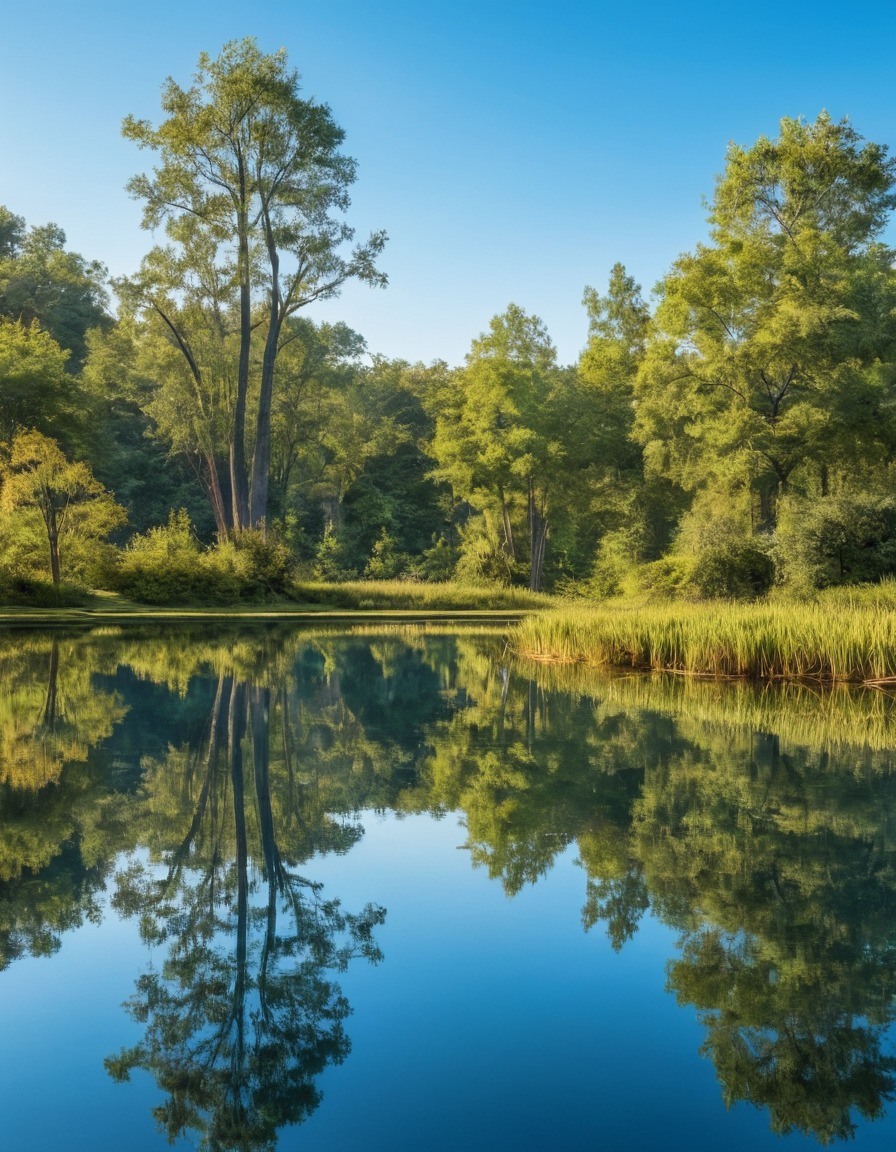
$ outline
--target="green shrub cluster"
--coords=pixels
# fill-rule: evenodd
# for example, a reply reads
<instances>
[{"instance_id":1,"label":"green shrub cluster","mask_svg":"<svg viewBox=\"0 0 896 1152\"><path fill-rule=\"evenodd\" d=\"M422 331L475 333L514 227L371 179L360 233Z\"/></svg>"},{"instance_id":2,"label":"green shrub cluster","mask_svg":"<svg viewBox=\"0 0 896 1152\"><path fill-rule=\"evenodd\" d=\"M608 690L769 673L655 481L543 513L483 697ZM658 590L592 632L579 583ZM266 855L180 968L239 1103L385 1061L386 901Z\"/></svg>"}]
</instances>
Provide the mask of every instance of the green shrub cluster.
<instances>
[{"instance_id":1,"label":"green shrub cluster","mask_svg":"<svg viewBox=\"0 0 896 1152\"><path fill-rule=\"evenodd\" d=\"M135 537L106 569L104 582L108 588L132 599L148 604L232 603L242 601L259 601L290 594L292 561L287 547L274 536L253 529L222 541L204 550L195 535L186 511L170 514L168 524Z\"/></svg>"},{"instance_id":2,"label":"green shrub cluster","mask_svg":"<svg viewBox=\"0 0 896 1152\"><path fill-rule=\"evenodd\" d=\"M0 570L0 605L40 608L54 608L81 607L89 601L89 594L80 586L65 582L55 585L51 581Z\"/></svg>"}]
</instances>

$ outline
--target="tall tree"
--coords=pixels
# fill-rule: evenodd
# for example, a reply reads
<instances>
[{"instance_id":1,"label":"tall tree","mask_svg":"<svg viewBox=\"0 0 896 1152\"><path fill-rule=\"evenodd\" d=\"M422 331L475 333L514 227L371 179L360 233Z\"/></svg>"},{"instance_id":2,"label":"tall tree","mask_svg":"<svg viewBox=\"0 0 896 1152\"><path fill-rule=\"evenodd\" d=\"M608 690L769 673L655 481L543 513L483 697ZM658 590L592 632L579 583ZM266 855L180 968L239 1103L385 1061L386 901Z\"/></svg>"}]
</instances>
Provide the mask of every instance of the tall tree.
<instances>
[{"instance_id":1,"label":"tall tree","mask_svg":"<svg viewBox=\"0 0 896 1152\"><path fill-rule=\"evenodd\" d=\"M477 510L488 509L500 515L501 548L510 564L517 561L518 546L514 524L515 515L522 507L528 529L530 588L537 590L541 585L553 484L563 467L563 446L557 436L557 401L563 380L556 363L556 351L541 320L512 303L504 314L492 318L489 330L473 342L465 371L454 380L455 387L441 401L432 451L439 465L435 476L447 482Z\"/></svg>"},{"instance_id":2,"label":"tall tree","mask_svg":"<svg viewBox=\"0 0 896 1152\"><path fill-rule=\"evenodd\" d=\"M814 476L823 495L831 465L849 469L893 443L892 406L896 352L896 286L891 270L893 254L879 239L890 210L896 205L894 162L883 147L863 140L848 123L822 114L814 123L784 118L777 140L761 139L750 149L732 145L710 210L711 242L678 259L660 289L656 333L640 375L636 431L652 466L689 488L748 489L755 496L754 525L774 527L777 497L799 477Z\"/></svg>"},{"instance_id":3,"label":"tall tree","mask_svg":"<svg viewBox=\"0 0 896 1152\"><path fill-rule=\"evenodd\" d=\"M327 105L301 98L298 73L288 68L285 50L265 56L249 38L227 43L217 59L201 54L193 86L184 90L170 77L163 90L162 105L166 118L158 128L129 116L123 123L123 135L160 155L154 174L135 177L128 186L133 196L144 201L144 227L155 228L164 222L172 247L152 253L132 286L144 307L158 313L200 390L206 369L195 349L204 329L233 337L235 386L229 449L232 527L262 524L266 516L271 450L272 406L277 362L288 317L314 301L335 296L347 279L356 278L371 285L385 286L386 277L375 265L387 237L377 231L346 255L344 249L354 232L337 214L349 208L349 188L356 178L356 162L338 151L345 137ZM251 403L254 407L251 472L247 456ZM250 387L254 359L261 359L257 394Z\"/></svg>"}]
</instances>

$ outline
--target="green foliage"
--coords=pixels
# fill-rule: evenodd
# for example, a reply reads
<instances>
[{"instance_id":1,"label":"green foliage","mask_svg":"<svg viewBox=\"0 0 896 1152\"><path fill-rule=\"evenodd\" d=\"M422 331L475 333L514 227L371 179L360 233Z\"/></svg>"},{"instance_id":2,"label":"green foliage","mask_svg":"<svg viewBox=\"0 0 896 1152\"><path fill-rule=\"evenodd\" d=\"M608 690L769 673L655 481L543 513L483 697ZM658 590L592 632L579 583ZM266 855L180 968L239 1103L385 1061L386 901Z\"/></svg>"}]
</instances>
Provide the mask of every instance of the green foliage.
<instances>
[{"instance_id":1,"label":"green foliage","mask_svg":"<svg viewBox=\"0 0 896 1152\"><path fill-rule=\"evenodd\" d=\"M646 593L653 597L662 598L694 596L694 583L698 561L696 557L678 554L671 554L638 567L623 584L623 591L630 593Z\"/></svg>"},{"instance_id":2,"label":"green foliage","mask_svg":"<svg viewBox=\"0 0 896 1152\"><path fill-rule=\"evenodd\" d=\"M10 439L18 429L30 427L58 437L70 435L75 419L77 388L65 370L69 354L35 323L27 324L0 316L0 439Z\"/></svg>"},{"instance_id":3,"label":"green foliage","mask_svg":"<svg viewBox=\"0 0 896 1152\"><path fill-rule=\"evenodd\" d=\"M39 579L0 568L0 604L14 606L41 608L57 608L80 607L88 603L89 597L82 587L64 581L56 585L49 581Z\"/></svg>"},{"instance_id":4,"label":"green foliage","mask_svg":"<svg viewBox=\"0 0 896 1152\"><path fill-rule=\"evenodd\" d=\"M259 530L248 530L219 542L211 548L202 549L185 510L170 513L168 524L134 537L106 571L106 580L112 589L132 599L149 604L228 603L287 595L291 586L293 561L286 545L273 533L266 534Z\"/></svg>"},{"instance_id":5,"label":"green foliage","mask_svg":"<svg viewBox=\"0 0 896 1152\"><path fill-rule=\"evenodd\" d=\"M504 552L508 571L526 556L530 588L537 591L541 585L549 523L553 514L556 479L563 474L564 446L557 430L566 410L563 400L565 379L556 366L556 353L542 321L512 303L504 314L492 318L489 330L473 342L466 369L451 380L437 400L436 428L431 450L437 462L435 477L451 485L456 497L469 503L482 517L475 535L462 536L461 548L473 569L499 569L496 550ZM493 532L497 526L499 530L484 548L482 531Z\"/></svg>"},{"instance_id":6,"label":"green foliage","mask_svg":"<svg viewBox=\"0 0 896 1152\"><path fill-rule=\"evenodd\" d=\"M771 589L775 579L775 565L768 552L747 541L732 541L705 548L696 559L691 583L700 596L708 598L737 599L755 599L764 595Z\"/></svg>"},{"instance_id":7,"label":"green foliage","mask_svg":"<svg viewBox=\"0 0 896 1152\"><path fill-rule=\"evenodd\" d=\"M507 586L519 582L523 570L506 548L506 539L502 541L498 517L494 510L488 509L479 515L471 517L458 528L459 552L454 574L458 581L472 584L491 583L501 586Z\"/></svg>"},{"instance_id":8,"label":"green foliage","mask_svg":"<svg viewBox=\"0 0 896 1152\"><path fill-rule=\"evenodd\" d=\"M460 553L458 548L450 545L444 537L433 538L431 546L423 551L412 563L412 570L414 575L423 580L437 582L448 582L454 577Z\"/></svg>"},{"instance_id":9,"label":"green foliage","mask_svg":"<svg viewBox=\"0 0 896 1152\"><path fill-rule=\"evenodd\" d=\"M750 150L731 145L711 210L711 242L678 259L661 286L654 333L638 376L635 432L649 467L689 489L750 490L754 501L753 520L761 529L775 526L777 498L798 481L805 483L823 467L849 474L860 462L879 460L893 442L894 328L890 320L896 300L891 251L878 241L894 199L894 163L880 146L862 141L847 122L835 122L823 113L814 123L783 119L778 140L760 139Z\"/></svg>"},{"instance_id":10,"label":"green foliage","mask_svg":"<svg viewBox=\"0 0 896 1152\"><path fill-rule=\"evenodd\" d=\"M390 580L400 576L407 570L409 563L409 557L398 550L397 542L384 528L374 545L372 553L365 569L364 576L369 579L380 580Z\"/></svg>"},{"instance_id":11,"label":"green foliage","mask_svg":"<svg viewBox=\"0 0 896 1152\"><path fill-rule=\"evenodd\" d=\"M375 266L387 238L380 231L346 253L355 233L342 219L356 173L355 161L338 151L345 137L326 104L301 98L298 72L289 69L285 49L266 56L252 37L227 43L216 59L202 52L192 87L183 89L170 77L162 91L163 123L158 127L130 116L123 121L123 135L158 154L153 174L132 178L128 190L144 203L144 226L153 229L164 224L171 246L151 251L137 277L119 287L134 309L161 322L187 386L178 391L194 428L203 432L190 448L200 451L206 466L219 532L259 525L267 519L276 369L282 348L292 340L288 318L316 300L334 297L348 279L383 287L387 279ZM217 462L229 458L229 502L221 496ZM208 397L220 397L215 421L210 420ZM251 468L246 452L252 440Z\"/></svg>"},{"instance_id":12,"label":"green foliage","mask_svg":"<svg viewBox=\"0 0 896 1152\"><path fill-rule=\"evenodd\" d=\"M25 327L36 325L49 334L53 341L70 353L69 370L76 373L82 366L87 353L86 335L91 329L107 327L111 322L107 313L106 270L97 260L89 262L76 253L65 250L65 233L55 224L26 229L24 220L0 206L0 316L19 322ZM23 423L34 425L39 422L31 418Z\"/></svg>"},{"instance_id":13,"label":"green foliage","mask_svg":"<svg viewBox=\"0 0 896 1152\"><path fill-rule=\"evenodd\" d=\"M332 527L328 525L316 550L313 566L313 573L318 580L337 582L358 576L357 569L351 567L346 547Z\"/></svg>"},{"instance_id":14,"label":"green foliage","mask_svg":"<svg viewBox=\"0 0 896 1152\"><path fill-rule=\"evenodd\" d=\"M95 478L86 463L69 461L55 441L32 430L15 435L11 443L0 496L0 537L5 533L8 541L27 553L37 534L49 552L50 573L54 584L60 583L64 565L82 573L102 541L126 521L126 513Z\"/></svg>"},{"instance_id":15,"label":"green foliage","mask_svg":"<svg viewBox=\"0 0 896 1152\"><path fill-rule=\"evenodd\" d=\"M781 569L782 581L796 591L806 592L836 584L871 582L896 572L896 501L890 494L845 487L837 493L815 500L793 496L783 501L775 543L775 554Z\"/></svg>"}]
</instances>

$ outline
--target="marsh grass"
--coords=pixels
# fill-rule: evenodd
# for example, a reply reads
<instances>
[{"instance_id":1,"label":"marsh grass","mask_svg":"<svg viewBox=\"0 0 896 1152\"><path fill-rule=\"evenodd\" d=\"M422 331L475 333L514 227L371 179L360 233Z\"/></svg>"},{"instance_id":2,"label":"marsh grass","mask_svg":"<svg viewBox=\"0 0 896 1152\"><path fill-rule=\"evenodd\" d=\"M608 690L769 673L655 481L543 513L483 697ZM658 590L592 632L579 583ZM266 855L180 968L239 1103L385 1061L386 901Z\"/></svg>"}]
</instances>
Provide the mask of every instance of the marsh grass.
<instances>
[{"instance_id":1,"label":"marsh grass","mask_svg":"<svg viewBox=\"0 0 896 1152\"><path fill-rule=\"evenodd\" d=\"M812 602L775 602L755 604L719 602L589 606L568 605L527 617L514 628L511 639L514 650L528 658L720 677L871 682L896 678L896 611L886 597L822 596Z\"/></svg>"},{"instance_id":2,"label":"marsh grass","mask_svg":"<svg viewBox=\"0 0 896 1152\"><path fill-rule=\"evenodd\" d=\"M340 583L304 582L294 585L293 598L301 603L361 611L390 610L513 610L522 611L545 608L557 602L553 597L519 588L496 586L476 586L451 582L437 583L392 580L378 581L360 581Z\"/></svg>"}]
</instances>

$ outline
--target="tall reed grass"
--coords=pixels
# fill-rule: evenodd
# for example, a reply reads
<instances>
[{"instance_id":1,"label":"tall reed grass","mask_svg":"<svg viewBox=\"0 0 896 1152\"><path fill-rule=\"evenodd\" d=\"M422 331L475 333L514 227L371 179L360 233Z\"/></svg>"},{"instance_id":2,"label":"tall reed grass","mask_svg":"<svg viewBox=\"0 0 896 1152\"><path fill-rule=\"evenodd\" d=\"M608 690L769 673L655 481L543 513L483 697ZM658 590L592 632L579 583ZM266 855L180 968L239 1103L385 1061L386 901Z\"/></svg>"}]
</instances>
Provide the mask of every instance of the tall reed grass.
<instances>
[{"instance_id":1,"label":"tall reed grass","mask_svg":"<svg viewBox=\"0 0 896 1152\"><path fill-rule=\"evenodd\" d=\"M812 603L665 603L642 606L566 606L527 617L512 631L511 644L518 653L534 659L668 671L720 677L746 677L760 679L816 679L824 681L883 681L896 677L896 611L888 603L823 597Z\"/></svg>"}]
</instances>

